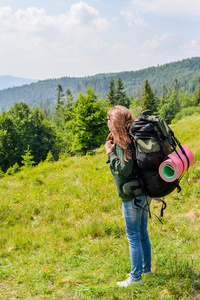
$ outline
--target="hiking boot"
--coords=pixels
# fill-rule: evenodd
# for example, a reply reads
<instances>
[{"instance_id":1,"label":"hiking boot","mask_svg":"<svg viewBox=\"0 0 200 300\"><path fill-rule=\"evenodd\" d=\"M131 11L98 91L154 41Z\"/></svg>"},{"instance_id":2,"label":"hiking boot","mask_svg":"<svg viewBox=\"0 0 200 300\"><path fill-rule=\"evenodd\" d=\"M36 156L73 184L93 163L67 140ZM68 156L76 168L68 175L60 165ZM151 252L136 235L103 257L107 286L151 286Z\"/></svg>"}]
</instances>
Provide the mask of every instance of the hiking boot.
<instances>
[{"instance_id":1,"label":"hiking boot","mask_svg":"<svg viewBox=\"0 0 200 300\"><path fill-rule=\"evenodd\" d=\"M133 284L143 284L142 280L141 279L137 280L135 280L130 277L125 280L120 282L117 282L117 285L120 287L127 287Z\"/></svg>"}]
</instances>

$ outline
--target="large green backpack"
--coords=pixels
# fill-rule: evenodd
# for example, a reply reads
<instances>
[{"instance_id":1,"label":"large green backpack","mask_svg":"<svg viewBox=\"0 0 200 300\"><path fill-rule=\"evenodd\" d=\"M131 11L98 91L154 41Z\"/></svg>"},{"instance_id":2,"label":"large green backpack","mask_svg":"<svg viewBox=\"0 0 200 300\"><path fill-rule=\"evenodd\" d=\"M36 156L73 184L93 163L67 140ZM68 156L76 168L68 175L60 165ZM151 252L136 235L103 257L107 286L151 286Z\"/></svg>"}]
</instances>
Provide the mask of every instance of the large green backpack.
<instances>
[{"instance_id":1,"label":"large green backpack","mask_svg":"<svg viewBox=\"0 0 200 300\"><path fill-rule=\"evenodd\" d=\"M172 182L167 182L162 179L159 174L158 170L160 165L167 157L171 153L176 150L177 147L182 148L181 144L174 135L174 133L163 119L153 114L152 114L150 110L147 110L142 112L136 120L136 121L131 124L130 129L130 135L133 146L133 157L135 162L134 166L134 170L135 170L142 189L144 193L152 198L163 197L169 194L176 188L180 191L181 190L179 184L180 178ZM134 196L134 186L131 191Z\"/></svg>"}]
</instances>

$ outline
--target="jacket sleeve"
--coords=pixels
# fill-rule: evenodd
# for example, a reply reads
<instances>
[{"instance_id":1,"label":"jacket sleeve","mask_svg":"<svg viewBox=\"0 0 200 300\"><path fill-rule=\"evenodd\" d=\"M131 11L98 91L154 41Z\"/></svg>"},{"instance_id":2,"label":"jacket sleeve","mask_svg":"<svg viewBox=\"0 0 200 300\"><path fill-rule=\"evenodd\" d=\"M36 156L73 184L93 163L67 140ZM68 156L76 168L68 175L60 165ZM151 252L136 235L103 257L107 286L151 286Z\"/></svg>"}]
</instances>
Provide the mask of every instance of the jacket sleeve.
<instances>
[{"instance_id":1,"label":"jacket sleeve","mask_svg":"<svg viewBox=\"0 0 200 300\"><path fill-rule=\"evenodd\" d=\"M131 158L126 162L124 159L124 152L123 148L117 145L116 145L114 149L114 152L110 154L108 160L110 167L114 172L118 172L124 176L127 177L131 175L133 168L133 159Z\"/></svg>"}]
</instances>

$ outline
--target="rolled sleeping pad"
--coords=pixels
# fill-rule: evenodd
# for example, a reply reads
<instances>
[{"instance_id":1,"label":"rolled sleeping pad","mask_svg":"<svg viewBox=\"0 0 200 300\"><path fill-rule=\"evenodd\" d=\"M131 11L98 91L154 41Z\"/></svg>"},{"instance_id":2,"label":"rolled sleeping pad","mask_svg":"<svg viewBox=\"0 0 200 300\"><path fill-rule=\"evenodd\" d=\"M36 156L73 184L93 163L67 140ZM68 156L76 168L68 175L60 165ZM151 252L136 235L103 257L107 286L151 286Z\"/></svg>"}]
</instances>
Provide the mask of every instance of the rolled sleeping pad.
<instances>
[{"instance_id":1,"label":"rolled sleeping pad","mask_svg":"<svg viewBox=\"0 0 200 300\"><path fill-rule=\"evenodd\" d=\"M191 150L185 145L182 146L187 156L187 159L180 148L177 150L178 154L176 152L168 155L168 159L167 159L160 164L159 169L159 174L162 179L167 182L172 182L176 180L178 178L194 163L194 156ZM188 166L188 159L189 161L189 167Z\"/></svg>"}]
</instances>

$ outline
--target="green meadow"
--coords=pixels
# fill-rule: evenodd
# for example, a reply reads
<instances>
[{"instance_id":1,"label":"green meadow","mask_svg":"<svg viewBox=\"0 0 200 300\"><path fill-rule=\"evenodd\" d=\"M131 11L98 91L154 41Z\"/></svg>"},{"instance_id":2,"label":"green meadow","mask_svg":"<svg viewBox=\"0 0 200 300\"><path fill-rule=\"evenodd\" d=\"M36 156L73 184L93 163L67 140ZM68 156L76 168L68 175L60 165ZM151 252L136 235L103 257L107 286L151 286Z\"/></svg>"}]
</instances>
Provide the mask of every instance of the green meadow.
<instances>
[{"instance_id":1,"label":"green meadow","mask_svg":"<svg viewBox=\"0 0 200 300\"><path fill-rule=\"evenodd\" d=\"M116 282L125 279L130 270L130 265L128 243L125 232L125 225L122 215L121 201L117 195L115 185L109 169L106 163L107 157L103 146L95 151L93 155L88 155L80 157L72 157L54 162L42 162L38 165L21 171L13 175L7 175L0 179L0 299L92 299L200 299L200 150L199 146L200 138L200 115L196 114L186 118L171 126L179 140L191 149L195 156L195 162L182 179L181 183L182 191L178 194L176 190L166 197L167 206L161 224L154 215L149 220L149 232L152 245L152 268L153 274L145 276L143 280L144 284L122 288L116 286ZM160 210L160 203L152 201L151 211L159 216Z\"/></svg>"}]
</instances>

